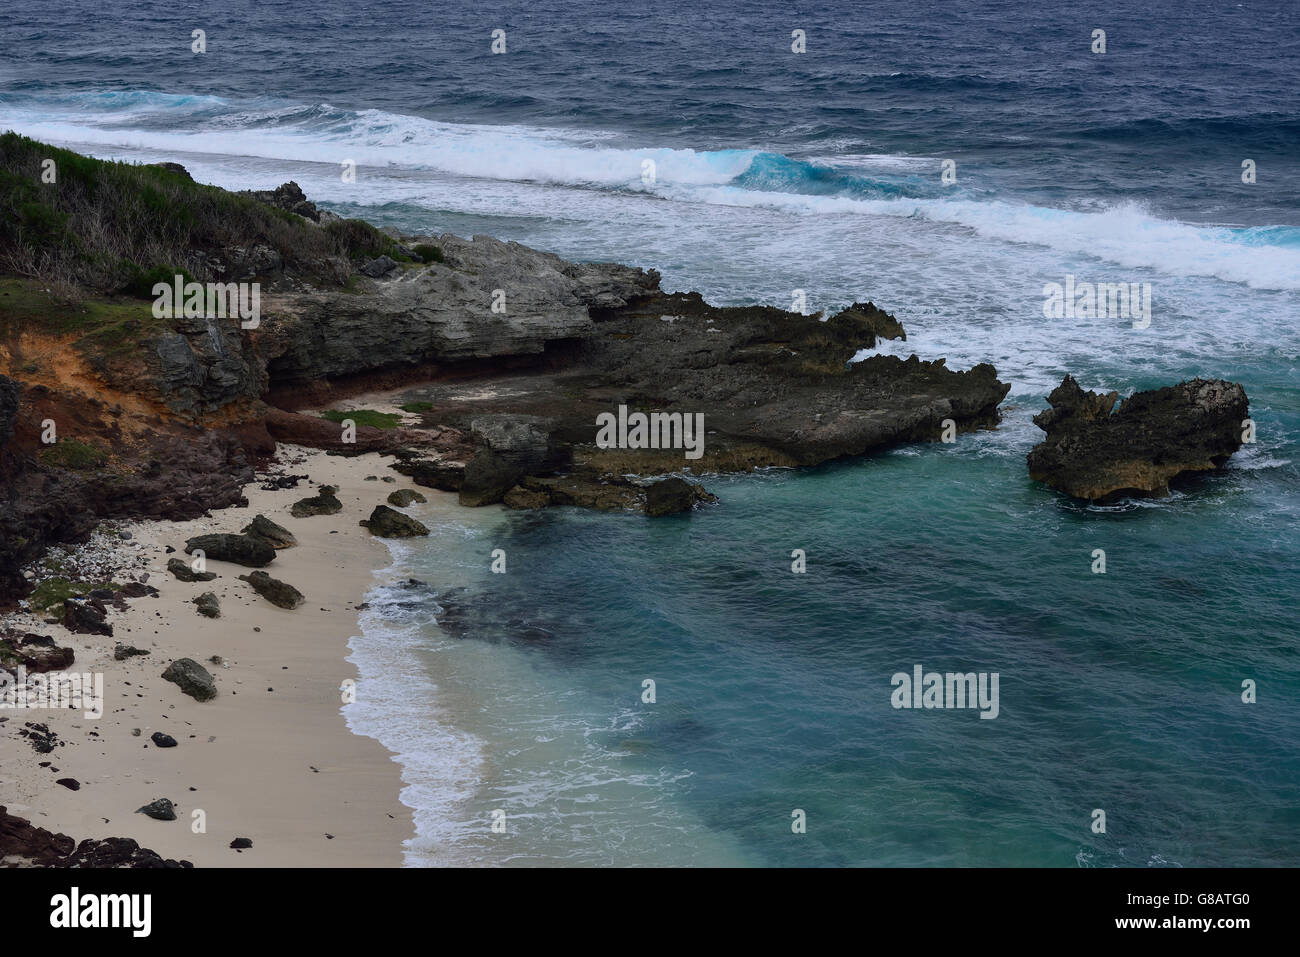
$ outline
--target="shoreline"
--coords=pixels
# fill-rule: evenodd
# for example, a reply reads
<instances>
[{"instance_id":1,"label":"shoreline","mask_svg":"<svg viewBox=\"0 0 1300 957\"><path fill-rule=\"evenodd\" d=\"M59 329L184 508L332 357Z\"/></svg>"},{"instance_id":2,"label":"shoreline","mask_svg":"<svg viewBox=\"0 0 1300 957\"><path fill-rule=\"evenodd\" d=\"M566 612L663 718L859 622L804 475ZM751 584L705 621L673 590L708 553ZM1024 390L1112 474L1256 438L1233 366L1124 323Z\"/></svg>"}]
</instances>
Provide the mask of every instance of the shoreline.
<instances>
[{"instance_id":1,"label":"shoreline","mask_svg":"<svg viewBox=\"0 0 1300 957\"><path fill-rule=\"evenodd\" d=\"M248 505L220 509L193 521L107 522L132 534L129 540L94 538L123 563L118 583L145 577L159 596L128 599L128 611L109 611L114 636L75 634L25 611L5 616L9 627L51 636L77 655L67 672L104 674L103 716L93 720L80 710L0 709L0 737L10 741L0 781L0 804L39 827L81 839L127 837L163 856L203 866L401 866L414 829L412 809L402 804L402 764L378 739L353 730L342 706L342 684L360 678L349 643L361 630L358 607L392 559L389 549L357 524L395 488L416 488L408 478L396 475L376 452L346 457L281 444L272 466L280 472L311 475L292 489L267 490L256 482L245 487ZM307 600L294 611L277 608L235 577L252 569L210 559L207 568L220 576L211 582L182 583L165 570L167 558L182 557L185 539L208 532L237 532L259 513L290 529L299 544L279 551L266 572L299 588ZM217 698L199 703L160 676L169 661L187 657L201 663L216 679ZM344 509L333 515L292 518L288 507L323 484L335 485ZM28 722L46 725L62 744L40 755L20 733ZM162 822L133 812L160 797L174 801L177 820ZM209 590L221 600L221 618L201 617L191 600ZM434 511L455 502L451 495L421 487ZM119 642L150 651L117 662L112 653ZM160 749L149 740L154 731L169 734L179 745ZM239 852L228 846L236 838L251 838L253 847ZM55 782L68 777L80 784L76 792ZM204 831L195 834L194 814L202 810ZM380 475L396 481L365 480Z\"/></svg>"}]
</instances>

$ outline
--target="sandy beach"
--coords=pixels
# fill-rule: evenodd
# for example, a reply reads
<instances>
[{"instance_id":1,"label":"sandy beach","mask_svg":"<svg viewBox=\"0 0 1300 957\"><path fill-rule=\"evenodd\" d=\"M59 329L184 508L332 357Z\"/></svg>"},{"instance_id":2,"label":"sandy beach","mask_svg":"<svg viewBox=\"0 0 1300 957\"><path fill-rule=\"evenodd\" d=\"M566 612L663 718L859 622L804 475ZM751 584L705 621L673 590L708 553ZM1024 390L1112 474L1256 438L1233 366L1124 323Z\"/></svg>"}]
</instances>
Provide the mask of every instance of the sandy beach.
<instances>
[{"instance_id":1,"label":"sandy beach","mask_svg":"<svg viewBox=\"0 0 1300 957\"><path fill-rule=\"evenodd\" d=\"M10 616L10 628L44 634L75 650L74 672L104 673L104 715L97 721L73 710L0 710L4 758L0 765L0 805L44 828L81 839L126 836L168 858L189 860L196 866L398 866L413 828L410 810L399 803L400 767L379 741L351 733L341 711L343 683L358 676L347 660L349 638L358 632L357 609L378 570L389 565L388 548L357 523L397 488L415 487L376 454L348 458L281 445L275 471L311 477L293 489L269 490L252 483L245 490L249 504L190 522L111 523L133 536L111 547L123 564L118 583L146 574L159 596L129 599L129 611L110 611L114 637L75 634L28 613ZM251 569L209 559L208 569L220 576L211 582L182 583L165 570L168 558L182 557L186 538L209 532L238 532L259 512L288 529L299 545L279 551L266 572L300 589L306 601L294 611L275 607L237 577ZM160 676L171 660L190 657L212 672L219 694L208 702L197 702ZM293 518L289 507L323 484L335 485L344 508L337 514ZM62 744L40 755L19 732L27 722L45 723ZM161 797L175 803L177 820L159 822L134 811ZM409 511L421 517L455 504L450 494L420 489L430 502ZM191 601L208 590L219 596L221 618L202 617ZM117 661L113 652L119 642L150 653ZM154 731L171 735L179 746L160 749L149 740ZM237 852L229 846L235 838L251 838L253 848ZM81 784L76 792L55 782L66 777Z\"/></svg>"}]
</instances>

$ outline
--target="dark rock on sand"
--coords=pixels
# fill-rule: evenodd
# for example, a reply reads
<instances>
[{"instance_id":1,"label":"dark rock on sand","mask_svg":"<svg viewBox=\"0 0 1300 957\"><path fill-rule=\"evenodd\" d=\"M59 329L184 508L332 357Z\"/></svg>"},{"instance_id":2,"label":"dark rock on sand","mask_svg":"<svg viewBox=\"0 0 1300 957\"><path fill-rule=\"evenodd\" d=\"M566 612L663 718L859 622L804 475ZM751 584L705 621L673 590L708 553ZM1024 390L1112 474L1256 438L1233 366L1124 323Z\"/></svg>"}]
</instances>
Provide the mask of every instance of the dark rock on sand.
<instances>
[{"instance_id":1,"label":"dark rock on sand","mask_svg":"<svg viewBox=\"0 0 1300 957\"><path fill-rule=\"evenodd\" d=\"M357 524L366 528L374 535L379 537L394 538L425 536L429 535L429 529L417 520L385 505L378 505L373 510L368 520L362 520Z\"/></svg>"},{"instance_id":2,"label":"dark rock on sand","mask_svg":"<svg viewBox=\"0 0 1300 957\"><path fill-rule=\"evenodd\" d=\"M1227 381L1195 379L1159 389L1135 393L1111 414L1119 394L1084 392L1070 375L1047 397L1051 407L1033 418L1048 437L1028 454L1029 477L1082 500L1105 501L1124 496L1168 495L1170 482L1183 474L1217 469L1242 445L1243 421L1248 416L1248 399L1241 385Z\"/></svg>"},{"instance_id":3,"label":"dark rock on sand","mask_svg":"<svg viewBox=\"0 0 1300 957\"><path fill-rule=\"evenodd\" d=\"M151 597L156 597L160 594L157 589L141 582L132 581L124 584L121 590L122 595L130 598Z\"/></svg>"},{"instance_id":4,"label":"dark rock on sand","mask_svg":"<svg viewBox=\"0 0 1300 957\"><path fill-rule=\"evenodd\" d=\"M233 849L239 850L252 848L253 844L252 839L240 837L233 840L229 846Z\"/></svg>"},{"instance_id":5,"label":"dark rock on sand","mask_svg":"<svg viewBox=\"0 0 1300 957\"><path fill-rule=\"evenodd\" d=\"M153 819L161 821L173 821L177 819L173 804L169 799L161 798L137 809L136 813L141 813Z\"/></svg>"},{"instance_id":6,"label":"dark rock on sand","mask_svg":"<svg viewBox=\"0 0 1300 957\"><path fill-rule=\"evenodd\" d=\"M275 549L281 549L296 546L297 542L295 536L283 527L259 513L250 523L241 530L242 533L251 537L263 539Z\"/></svg>"},{"instance_id":7,"label":"dark rock on sand","mask_svg":"<svg viewBox=\"0 0 1300 957\"><path fill-rule=\"evenodd\" d=\"M173 737L162 732L154 732L151 736L151 740L156 747L163 748L172 748L177 747L177 742Z\"/></svg>"},{"instance_id":8,"label":"dark rock on sand","mask_svg":"<svg viewBox=\"0 0 1300 957\"><path fill-rule=\"evenodd\" d=\"M292 505L291 514L295 517L299 518L319 515L334 514L342 510L342 504L336 496L337 488L333 486L319 486L317 495L299 500Z\"/></svg>"},{"instance_id":9,"label":"dark rock on sand","mask_svg":"<svg viewBox=\"0 0 1300 957\"><path fill-rule=\"evenodd\" d=\"M401 489L393 492L388 495L387 500L389 504L398 507L406 507L414 503L426 503L427 499L423 494L411 489Z\"/></svg>"},{"instance_id":10,"label":"dark rock on sand","mask_svg":"<svg viewBox=\"0 0 1300 957\"><path fill-rule=\"evenodd\" d=\"M218 577L214 572L195 572L191 565L180 559L174 558L168 561L166 568L176 579L185 582L211 581Z\"/></svg>"},{"instance_id":11,"label":"dark rock on sand","mask_svg":"<svg viewBox=\"0 0 1300 957\"><path fill-rule=\"evenodd\" d=\"M212 592L207 592L193 599L193 603L197 606L198 613L206 617L213 618L220 618L220 607L218 597Z\"/></svg>"},{"instance_id":12,"label":"dark rock on sand","mask_svg":"<svg viewBox=\"0 0 1300 957\"><path fill-rule=\"evenodd\" d=\"M262 567L271 563L275 556L275 549L263 539L241 534L209 534L194 537L186 541L185 552L191 554L197 550L202 550L207 559L225 561L249 567Z\"/></svg>"},{"instance_id":13,"label":"dark rock on sand","mask_svg":"<svg viewBox=\"0 0 1300 957\"><path fill-rule=\"evenodd\" d=\"M61 778L56 780L56 784L63 786L72 791L79 791L81 787L80 782L73 778Z\"/></svg>"},{"instance_id":14,"label":"dark rock on sand","mask_svg":"<svg viewBox=\"0 0 1300 957\"><path fill-rule=\"evenodd\" d=\"M246 581L260 595L279 607L292 610L300 606L305 599L301 592L292 586L270 576L264 572L254 572L250 574L238 576L240 580Z\"/></svg>"},{"instance_id":15,"label":"dark rock on sand","mask_svg":"<svg viewBox=\"0 0 1300 957\"><path fill-rule=\"evenodd\" d=\"M64 600L64 625L72 632L82 634L95 634L113 636L113 627L106 622L106 609L98 599L81 600L70 598Z\"/></svg>"},{"instance_id":16,"label":"dark rock on sand","mask_svg":"<svg viewBox=\"0 0 1300 957\"><path fill-rule=\"evenodd\" d=\"M162 674L163 678L178 685L182 691L199 701L208 701L216 696L217 690L212 675L197 662L189 658L182 658L172 662Z\"/></svg>"},{"instance_id":17,"label":"dark rock on sand","mask_svg":"<svg viewBox=\"0 0 1300 957\"><path fill-rule=\"evenodd\" d=\"M140 656L150 654L148 650L139 649L128 645L119 644L115 646L114 655L115 660L122 661L134 656Z\"/></svg>"}]
</instances>

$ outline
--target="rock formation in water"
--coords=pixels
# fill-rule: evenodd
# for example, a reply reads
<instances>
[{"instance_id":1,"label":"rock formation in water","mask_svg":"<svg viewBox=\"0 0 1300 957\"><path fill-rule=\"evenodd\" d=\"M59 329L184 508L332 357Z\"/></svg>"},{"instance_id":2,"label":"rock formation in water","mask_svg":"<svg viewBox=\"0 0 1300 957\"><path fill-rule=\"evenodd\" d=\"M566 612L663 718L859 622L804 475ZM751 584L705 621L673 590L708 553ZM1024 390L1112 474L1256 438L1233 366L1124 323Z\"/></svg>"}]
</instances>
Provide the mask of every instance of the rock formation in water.
<instances>
[{"instance_id":1,"label":"rock formation in water","mask_svg":"<svg viewBox=\"0 0 1300 957\"><path fill-rule=\"evenodd\" d=\"M1047 398L1051 407L1034 417L1034 421L1048 436L1027 455L1030 477L1081 500L1108 501L1121 496L1168 495L1170 482L1181 475L1218 469L1241 446L1249 404L1242 385L1228 381L1195 379L1160 389L1135 393L1113 412L1119 394L1085 392L1069 374Z\"/></svg>"}]
</instances>

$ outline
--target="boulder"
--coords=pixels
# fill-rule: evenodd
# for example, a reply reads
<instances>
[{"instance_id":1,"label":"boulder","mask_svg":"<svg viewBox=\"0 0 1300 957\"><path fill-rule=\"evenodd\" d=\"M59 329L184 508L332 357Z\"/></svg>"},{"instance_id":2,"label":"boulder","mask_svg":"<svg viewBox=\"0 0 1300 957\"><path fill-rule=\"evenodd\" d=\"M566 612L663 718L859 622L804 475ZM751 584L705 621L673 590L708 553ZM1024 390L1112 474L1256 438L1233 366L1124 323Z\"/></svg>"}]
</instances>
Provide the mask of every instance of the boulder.
<instances>
[{"instance_id":1,"label":"boulder","mask_svg":"<svg viewBox=\"0 0 1300 957\"><path fill-rule=\"evenodd\" d=\"M250 574L238 576L240 580L246 581L260 595L279 607L292 610L300 606L305 599L303 595L294 587L270 576L264 572L254 572Z\"/></svg>"},{"instance_id":2,"label":"boulder","mask_svg":"<svg viewBox=\"0 0 1300 957\"><path fill-rule=\"evenodd\" d=\"M193 602L197 607L199 614L211 618L220 618L220 612L219 601L214 592L207 592L193 599Z\"/></svg>"},{"instance_id":3,"label":"boulder","mask_svg":"<svg viewBox=\"0 0 1300 957\"><path fill-rule=\"evenodd\" d=\"M429 535L429 529L417 520L384 505L379 505L374 508L369 519L360 521L359 525L366 528L374 535L379 537L394 538L425 536Z\"/></svg>"},{"instance_id":4,"label":"boulder","mask_svg":"<svg viewBox=\"0 0 1300 957\"><path fill-rule=\"evenodd\" d=\"M271 563L275 556L275 549L265 540L242 534L209 534L187 539L184 550L188 555L197 550L203 551L206 558L212 560L226 561L248 567L263 567Z\"/></svg>"},{"instance_id":5,"label":"boulder","mask_svg":"<svg viewBox=\"0 0 1300 957\"><path fill-rule=\"evenodd\" d=\"M1169 494L1169 482L1184 474L1218 469L1240 446L1249 403L1242 385L1228 381L1195 379L1164 388L1135 393L1113 412L1118 394L1085 392L1069 374L1048 397L1050 408L1035 416L1034 421L1048 436L1027 455L1030 477L1076 498L1102 502L1125 496L1157 496Z\"/></svg>"},{"instance_id":6,"label":"boulder","mask_svg":"<svg viewBox=\"0 0 1300 957\"><path fill-rule=\"evenodd\" d=\"M173 821L177 819L173 803L168 799L160 798L138 809L135 813L141 813L153 819L163 821Z\"/></svg>"},{"instance_id":7,"label":"boulder","mask_svg":"<svg viewBox=\"0 0 1300 957\"><path fill-rule=\"evenodd\" d=\"M208 701L216 696L217 690L212 675L197 662L189 658L182 658L172 662L162 674L163 678L178 685L182 691L199 701Z\"/></svg>"}]
</instances>

